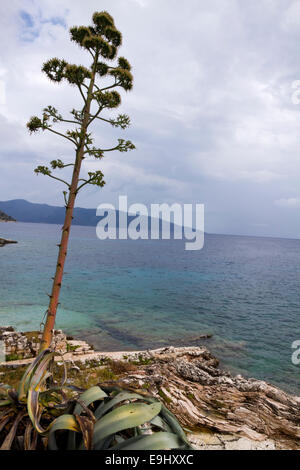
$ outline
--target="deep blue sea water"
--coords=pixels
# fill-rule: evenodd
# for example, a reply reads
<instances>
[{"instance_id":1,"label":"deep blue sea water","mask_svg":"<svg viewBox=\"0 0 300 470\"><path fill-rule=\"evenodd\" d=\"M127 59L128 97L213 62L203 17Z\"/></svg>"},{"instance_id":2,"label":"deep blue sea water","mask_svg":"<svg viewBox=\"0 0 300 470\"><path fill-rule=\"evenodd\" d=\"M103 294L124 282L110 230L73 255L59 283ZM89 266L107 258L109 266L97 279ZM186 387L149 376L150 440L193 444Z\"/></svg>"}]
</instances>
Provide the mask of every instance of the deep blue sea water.
<instances>
[{"instance_id":1,"label":"deep blue sea water","mask_svg":"<svg viewBox=\"0 0 300 470\"><path fill-rule=\"evenodd\" d=\"M184 241L116 240L99 241L96 237L95 228L73 226L56 327L64 329L67 333L88 339L94 346L103 350L125 350L174 345L195 345L204 344L221 359L222 366L234 372L266 380L294 393L300 394L299 367L291 364L292 342L300 339L300 240L214 235L206 235L204 249L200 251L184 251ZM18 245L8 245L0 249L0 325L13 325L19 330L39 329L46 308L56 261L60 227L55 225L12 223L0 223L0 236L19 240ZM196 337L208 333L213 334L212 339L197 342Z\"/></svg>"}]
</instances>

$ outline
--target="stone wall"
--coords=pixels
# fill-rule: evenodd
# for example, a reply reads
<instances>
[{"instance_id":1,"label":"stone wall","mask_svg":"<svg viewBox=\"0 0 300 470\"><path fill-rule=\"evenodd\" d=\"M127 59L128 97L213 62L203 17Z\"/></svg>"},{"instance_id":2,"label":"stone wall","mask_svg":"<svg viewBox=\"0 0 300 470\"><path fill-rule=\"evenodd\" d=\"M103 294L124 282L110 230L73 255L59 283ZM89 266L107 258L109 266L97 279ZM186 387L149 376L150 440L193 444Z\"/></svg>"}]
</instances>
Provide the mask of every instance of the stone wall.
<instances>
[{"instance_id":1,"label":"stone wall","mask_svg":"<svg viewBox=\"0 0 300 470\"><path fill-rule=\"evenodd\" d=\"M6 361L8 361L36 357L39 348L41 337L41 333L37 331L33 332L18 332L12 327L0 327L0 341L2 341L4 346L4 352ZM55 330L53 341L52 345L56 348L54 349L62 354L67 352L67 339L65 334L60 330Z\"/></svg>"}]
</instances>

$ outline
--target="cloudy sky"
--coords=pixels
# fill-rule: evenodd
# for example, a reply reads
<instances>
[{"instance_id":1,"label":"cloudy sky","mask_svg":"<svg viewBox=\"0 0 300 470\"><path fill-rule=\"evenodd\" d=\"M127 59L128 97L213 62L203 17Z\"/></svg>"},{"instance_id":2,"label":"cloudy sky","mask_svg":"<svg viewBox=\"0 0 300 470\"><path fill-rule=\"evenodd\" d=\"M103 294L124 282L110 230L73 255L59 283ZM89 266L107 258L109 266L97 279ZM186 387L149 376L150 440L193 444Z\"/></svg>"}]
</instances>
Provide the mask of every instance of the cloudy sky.
<instances>
[{"instance_id":1,"label":"cloudy sky","mask_svg":"<svg viewBox=\"0 0 300 470\"><path fill-rule=\"evenodd\" d=\"M54 85L40 72L43 61L55 56L76 63L89 65L90 57L69 41L68 28L73 25L88 24L95 10L108 10L123 34L123 45L120 53L131 61L135 80L133 91L123 94L123 103L120 111L131 115L132 126L124 132L98 123L93 129L100 146L110 145L120 137L132 139L138 150L128 153L111 153L99 163L86 162L84 172L92 167L103 170L107 184L102 191L92 187L79 196L77 206L94 207L103 202L116 202L118 195L128 195L129 203L205 203L207 232L292 237L300 238L300 103L300 53L300 0L189 0L185 2L175 0L2 0L0 6L1 27L0 80L0 200L21 199L58 205L62 205L61 186L52 180L32 174L34 167L55 158L72 161L73 152L70 146L47 132L31 137L24 126L31 115L39 114L42 108L51 104L64 113L81 104L76 90L66 85Z\"/></svg>"}]
</instances>

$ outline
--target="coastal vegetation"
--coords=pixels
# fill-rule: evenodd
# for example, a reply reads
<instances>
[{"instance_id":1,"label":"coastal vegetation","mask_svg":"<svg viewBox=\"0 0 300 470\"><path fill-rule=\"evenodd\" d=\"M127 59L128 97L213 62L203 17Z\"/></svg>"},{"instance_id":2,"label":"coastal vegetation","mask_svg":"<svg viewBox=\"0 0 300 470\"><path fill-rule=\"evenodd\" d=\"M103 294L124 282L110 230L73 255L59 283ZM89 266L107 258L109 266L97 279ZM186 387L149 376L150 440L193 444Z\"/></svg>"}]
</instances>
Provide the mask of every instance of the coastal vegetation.
<instances>
[{"instance_id":1,"label":"coastal vegetation","mask_svg":"<svg viewBox=\"0 0 300 470\"><path fill-rule=\"evenodd\" d=\"M93 389L100 393L98 387L108 395L105 401L109 402L118 392L136 394L144 399L137 398L137 403L143 402L147 404L150 398L158 401L174 414L187 434L190 443L198 449L218 450L223 449L298 449L300 436L299 431L299 398L289 395L266 382L232 375L219 368L219 362L205 347L171 347L154 350L118 352L68 353L62 357L57 354L51 364L50 383L45 382L38 387L41 411L43 411L40 423L45 428L55 422L56 417L66 414L75 416L75 405L81 402L81 395L85 389ZM7 362L0 365L0 380L11 386L1 386L0 400L6 400L16 394L26 372L26 360ZM26 411L28 404L28 397L27 403L12 401L7 405L0 407L0 427L6 421L0 432L0 447L13 427L18 411ZM24 446L24 428L31 425L28 412L14 430L13 450ZM36 432L34 426L31 432L32 438L37 434L36 448L45 449L48 444L49 431L43 435ZM68 429L54 431L59 449L66 444ZM79 415L87 422L86 417L94 423L95 406L91 404ZM82 433L76 433L79 447L82 442ZM124 430L125 438L130 438L132 431ZM150 432L157 432L159 438L161 430L154 427ZM126 405L132 403L131 399L120 403ZM90 434L92 439L93 429L90 425ZM68 422L74 422L71 418L67 417ZM10 419L6 420L8 410ZM33 333L34 342L37 336Z\"/></svg>"},{"instance_id":2,"label":"coastal vegetation","mask_svg":"<svg viewBox=\"0 0 300 470\"><path fill-rule=\"evenodd\" d=\"M113 449L117 450L192 449L185 434L176 418L159 400L141 391L127 390L118 386L116 381L118 377L115 372L119 374L134 370L134 366L118 361L101 361L101 366L96 369L98 373L92 375L92 379L101 382L87 389L88 382L87 375L83 370L83 382L81 386L71 385L67 377L67 365L63 361L62 368L54 361L56 352L44 349L18 378L13 374L14 385L0 385L0 418L0 450L46 450L60 450L93 449L98 450Z\"/></svg>"}]
</instances>

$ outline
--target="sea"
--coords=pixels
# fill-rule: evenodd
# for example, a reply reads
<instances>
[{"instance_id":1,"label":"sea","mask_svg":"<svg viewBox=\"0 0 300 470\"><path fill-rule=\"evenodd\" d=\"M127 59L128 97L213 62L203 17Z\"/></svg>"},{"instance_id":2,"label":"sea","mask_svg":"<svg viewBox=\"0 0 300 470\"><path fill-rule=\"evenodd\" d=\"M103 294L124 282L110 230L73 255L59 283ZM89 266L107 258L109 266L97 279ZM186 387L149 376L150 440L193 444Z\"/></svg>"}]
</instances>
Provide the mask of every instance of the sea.
<instances>
[{"instance_id":1,"label":"sea","mask_svg":"<svg viewBox=\"0 0 300 470\"><path fill-rule=\"evenodd\" d=\"M206 234L204 248L198 251L186 251L184 240L98 240L95 227L73 226L57 316L56 327L75 337L87 340L97 349L103 351L136 350L169 346L205 346L220 359L221 367L233 373L265 380L291 393L300 395L300 365L292 363L293 343L300 340L300 239L286 239ZM19 244L0 247L0 325L11 325L19 331L40 330L47 307L56 261L61 228L57 225L22 223L0 223L0 236L17 240ZM203 335L213 335L205 340Z\"/></svg>"}]
</instances>

